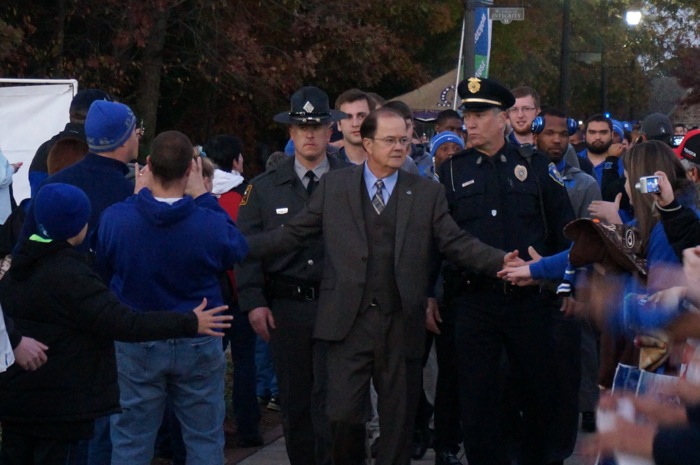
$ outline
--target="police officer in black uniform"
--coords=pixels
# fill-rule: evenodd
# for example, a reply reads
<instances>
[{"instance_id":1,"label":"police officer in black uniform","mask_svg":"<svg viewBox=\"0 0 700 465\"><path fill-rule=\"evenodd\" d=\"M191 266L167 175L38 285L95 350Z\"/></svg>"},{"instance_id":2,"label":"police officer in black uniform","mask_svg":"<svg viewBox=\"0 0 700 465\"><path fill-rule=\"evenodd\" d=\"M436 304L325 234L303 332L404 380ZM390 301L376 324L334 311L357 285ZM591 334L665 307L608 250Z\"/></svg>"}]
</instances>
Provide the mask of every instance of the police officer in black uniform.
<instances>
[{"instance_id":1,"label":"police officer in black uniform","mask_svg":"<svg viewBox=\"0 0 700 465\"><path fill-rule=\"evenodd\" d=\"M270 340L278 381L283 426L290 465L330 465L331 434L325 410L326 344L312 338L323 266L323 240L319 237L310 240L293 252L263 260L247 259L235 269L240 308L247 313L252 326L263 339ZM252 180L242 199L237 221L239 229L247 235L278 228L292 218L303 208L322 175L328 171L348 166L345 162L326 153L332 123L348 115L329 108L327 93L315 87L303 87L291 96L291 112L284 112L275 116L275 121L289 125L290 136L295 146L295 156Z\"/></svg>"},{"instance_id":2,"label":"police officer in black uniform","mask_svg":"<svg viewBox=\"0 0 700 465\"><path fill-rule=\"evenodd\" d=\"M523 425L523 435L517 456L518 464L541 465L545 463L546 430L552 405L548 387L552 381L550 312L555 296L537 286L515 287L503 281L452 266L445 273L446 291L456 316L455 333L466 457L470 465L510 465L509 449L505 447L501 422L501 356L505 353L515 382ZM473 147L454 155L440 166L439 177L445 188L451 215L462 228L489 245L505 250L517 250L522 259L529 260L527 249L532 246L543 255L550 255L566 249L569 244L563 234L563 227L575 217L560 175L547 157L526 145L518 148L505 140L506 110L514 104L515 99L509 90L490 79L469 78L459 83L458 90L469 140Z\"/></svg>"}]
</instances>

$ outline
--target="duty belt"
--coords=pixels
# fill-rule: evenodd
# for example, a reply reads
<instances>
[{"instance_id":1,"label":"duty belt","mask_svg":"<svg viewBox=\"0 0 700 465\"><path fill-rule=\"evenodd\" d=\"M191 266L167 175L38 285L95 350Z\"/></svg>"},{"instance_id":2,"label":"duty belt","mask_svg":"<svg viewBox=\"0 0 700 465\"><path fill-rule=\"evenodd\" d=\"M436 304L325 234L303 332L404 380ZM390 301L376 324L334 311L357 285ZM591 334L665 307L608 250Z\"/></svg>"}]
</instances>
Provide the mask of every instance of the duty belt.
<instances>
[{"instance_id":1,"label":"duty belt","mask_svg":"<svg viewBox=\"0 0 700 465\"><path fill-rule=\"evenodd\" d=\"M519 295L536 294L541 292L539 286L527 286L523 287L514 285L507 281L499 279L471 273L464 273L462 276L465 287L465 292L489 292L504 295Z\"/></svg>"},{"instance_id":2,"label":"duty belt","mask_svg":"<svg viewBox=\"0 0 700 465\"><path fill-rule=\"evenodd\" d=\"M276 298L284 298L305 301L314 301L318 299L319 291L319 282L314 282L298 281L275 277L270 280L268 287L268 291L271 297Z\"/></svg>"}]
</instances>

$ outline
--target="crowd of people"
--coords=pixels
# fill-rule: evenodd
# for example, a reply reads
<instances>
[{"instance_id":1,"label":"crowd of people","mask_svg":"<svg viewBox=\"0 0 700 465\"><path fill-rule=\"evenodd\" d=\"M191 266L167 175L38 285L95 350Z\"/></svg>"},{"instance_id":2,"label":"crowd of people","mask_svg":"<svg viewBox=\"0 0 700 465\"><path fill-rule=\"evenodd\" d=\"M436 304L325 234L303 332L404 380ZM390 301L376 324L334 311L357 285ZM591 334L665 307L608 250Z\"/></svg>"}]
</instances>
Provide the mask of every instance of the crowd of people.
<instances>
[{"instance_id":1,"label":"crowd of people","mask_svg":"<svg viewBox=\"0 0 700 465\"><path fill-rule=\"evenodd\" d=\"M698 189L700 130L672 124L666 115L653 112L636 125L598 114L581 123L557 108L544 104L535 90L524 85L510 90L492 79L471 77L457 86L458 108L437 114L429 144L417 138L410 106L353 88L341 94L332 108L326 92L314 86L302 87L291 96L289 109L272 118L289 129L286 150L269 155L264 173L245 180L242 139L229 134L216 135L197 146L182 132L167 130L154 137L144 165L135 164L142 130L132 110L98 89L76 94L66 129L39 147L29 170L32 198L16 206L0 195L0 214L7 217L0 233L0 298L6 331L0 325L0 370L0 464L147 465L166 449L174 464L224 465L225 351L229 345L233 368L232 402L238 448L262 446L260 405L280 410L290 465L408 464L434 447L436 465L461 465L461 449L469 465L557 465L573 454L580 429L590 433L585 449L592 462L643 460L660 465L700 463L700 322L700 229ZM667 391L621 392L614 375L623 364L674 380ZM21 164L5 162L6 182L0 183L1 194Z\"/></svg>"}]
</instances>

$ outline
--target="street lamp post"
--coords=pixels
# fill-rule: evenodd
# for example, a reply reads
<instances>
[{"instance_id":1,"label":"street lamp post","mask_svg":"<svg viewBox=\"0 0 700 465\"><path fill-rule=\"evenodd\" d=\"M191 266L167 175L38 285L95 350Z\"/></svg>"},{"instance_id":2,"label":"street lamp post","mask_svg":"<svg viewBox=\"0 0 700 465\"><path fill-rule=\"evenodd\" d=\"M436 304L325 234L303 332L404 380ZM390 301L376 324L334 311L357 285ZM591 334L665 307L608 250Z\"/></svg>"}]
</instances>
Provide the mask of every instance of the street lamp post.
<instances>
[{"instance_id":1,"label":"street lamp post","mask_svg":"<svg viewBox=\"0 0 700 465\"><path fill-rule=\"evenodd\" d=\"M562 36L560 62L560 108L567 114L569 107L570 81L570 46L571 26L570 22L571 0L563 0Z\"/></svg>"},{"instance_id":2,"label":"street lamp post","mask_svg":"<svg viewBox=\"0 0 700 465\"><path fill-rule=\"evenodd\" d=\"M559 105L565 111L569 111L570 87L570 58L571 54L570 47L571 26L570 22L571 4L571 0L563 0L563 9L562 34L560 64L560 92ZM608 78L604 56L604 45L600 36L601 47L600 54L601 75L600 92L601 114L607 110L608 104L607 92ZM628 25L633 26L637 26L641 21L643 16L641 10L628 10L625 15L625 20ZM607 9L607 4L604 4L604 17L608 18ZM586 55L594 55L590 53Z\"/></svg>"}]
</instances>

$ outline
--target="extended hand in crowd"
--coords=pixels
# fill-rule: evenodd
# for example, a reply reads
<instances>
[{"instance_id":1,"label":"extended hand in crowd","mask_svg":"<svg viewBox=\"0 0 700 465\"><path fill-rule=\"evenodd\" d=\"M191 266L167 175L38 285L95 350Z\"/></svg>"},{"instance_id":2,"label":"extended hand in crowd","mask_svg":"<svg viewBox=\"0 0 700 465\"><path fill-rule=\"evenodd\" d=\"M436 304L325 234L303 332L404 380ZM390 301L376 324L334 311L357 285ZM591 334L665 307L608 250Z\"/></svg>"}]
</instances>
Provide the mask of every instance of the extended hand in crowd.
<instances>
[{"instance_id":1,"label":"extended hand in crowd","mask_svg":"<svg viewBox=\"0 0 700 465\"><path fill-rule=\"evenodd\" d=\"M530 268L530 264L537 262L542 258L531 245L528 249L529 254L532 259L526 262L517 256L517 251L510 253L516 255L512 260L505 261L504 268L498 272L498 277L508 281L515 285L522 286L536 285L536 281L532 279Z\"/></svg>"},{"instance_id":2,"label":"extended hand in crowd","mask_svg":"<svg viewBox=\"0 0 700 465\"><path fill-rule=\"evenodd\" d=\"M592 201L588 208L588 210L592 217L597 218L611 224L623 224L619 214L620 204L622 198L622 194L618 192L614 202L612 202L597 200Z\"/></svg>"},{"instance_id":3,"label":"extended hand in crowd","mask_svg":"<svg viewBox=\"0 0 700 465\"><path fill-rule=\"evenodd\" d=\"M657 428L656 423L638 424L633 421L638 413L634 403L637 400L627 394L620 395L602 396L598 408L598 432L585 447L584 454L590 457L594 457L600 454L607 457L613 456L613 454L630 454L648 459L652 457L653 451L653 443Z\"/></svg>"},{"instance_id":4,"label":"extended hand in crowd","mask_svg":"<svg viewBox=\"0 0 700 465\"><path fill-rule=\"evenodd\" d=\"M276 329L275 320L269 307L256 307L247 314L252 327L258 336L262 338L265 342L270 342L270 334L269 329Z\"/></svg>"},{"instance_id":5,"label":"extended hand in crowd","mask_svg":"<svg viewBox=\"0 0 700 465\"><path fill-rule=\"evenodd\" d=\"M32 371L37 369L47 361L47 356L45 352L48 350L48 347L42 343L30 337L22 337L20 342L13 351L15 357L15 361L19 366L25 370Z\"/></svg>"},{"instance_id":6,"label":"extended hand in crowd","mask_svg":"<svg viewBox=\"0 0 700 465\"><path fill-rule=\"evenodd\" d=\"M203 297L202 303L193 310L198 319L198 334L222 337L223 333L216 330L228 328L231 326L229 322L234 319L232 315L219 314L228 309L227 305L220 306L205 310L207 303L207 299Z\"/></svg>"},{"instance_id":7,"label":"extended hand in crowd","mask_svg":"<svg viewBox=\"0 0 700 465\"><path fill-rule=\"evenodd\" d=\"M677 309L687 294L687 286L676 286L671 288L665 289L657 292L646 299L647 304L654 306L651 308L673 309Z\"/></svg>"}]
</instances>

